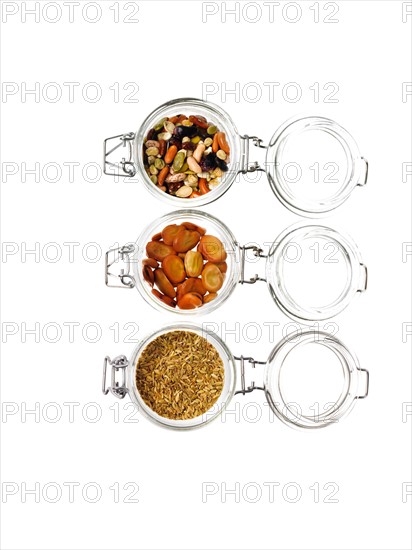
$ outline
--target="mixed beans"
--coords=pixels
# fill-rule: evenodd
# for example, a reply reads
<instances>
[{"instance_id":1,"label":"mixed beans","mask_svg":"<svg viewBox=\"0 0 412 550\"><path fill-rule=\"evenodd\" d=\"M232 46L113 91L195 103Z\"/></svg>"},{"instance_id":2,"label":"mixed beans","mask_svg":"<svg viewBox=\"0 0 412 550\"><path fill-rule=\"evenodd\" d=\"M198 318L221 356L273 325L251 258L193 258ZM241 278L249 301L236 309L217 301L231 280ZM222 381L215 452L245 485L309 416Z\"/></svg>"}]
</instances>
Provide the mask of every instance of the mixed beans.
<instances>
[{"instance_id":1,"label":"mixed beans","mask_svg":"<svg viewBox=\"0 0 412 550\"><path fill-rule=\"evenodd\" d=\"M143 161L146 172L153 183L164 192L180 198L195 198L210 192L220 184L222 175L227 171L230 158L230 148L225 133L203 116L179 114L175 116L162 118L154 127L150 129L145 139L143 149Z\"/></svg>"},{"instance_id":2,"label":"mixed beans","mask_svg":"<svg viewBox=\"0 0 412 550\"><path fill-rule=\"evenodd\" d=\"M142 262L142 271L144 280L152 287L152 293L161 301L171 307L177 307L181 309L194 309L210 302L216 298L218 292L223 286L227 265L226 261L227 255L222 242L217 237L206 234L206 230L190 222L184 222L179 225L175 224L168 225L160 232L153 236L151 241L147 243L146 248L147 257Z\"/></svg>"}]
</instances>

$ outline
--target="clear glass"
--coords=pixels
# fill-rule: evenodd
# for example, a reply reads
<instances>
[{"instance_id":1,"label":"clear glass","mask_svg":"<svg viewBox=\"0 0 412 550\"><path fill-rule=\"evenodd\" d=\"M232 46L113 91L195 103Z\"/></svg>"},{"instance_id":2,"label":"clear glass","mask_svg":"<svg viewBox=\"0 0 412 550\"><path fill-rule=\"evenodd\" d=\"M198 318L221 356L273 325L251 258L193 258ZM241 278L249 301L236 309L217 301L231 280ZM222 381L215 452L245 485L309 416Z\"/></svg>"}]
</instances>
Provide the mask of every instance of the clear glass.
<instances>
[{"instance_id":1,"label":"clear glass","mask_svg":"<svg viewBox=\"0 0 412 550\"><path fill-rule=\"evenodd\" d=\"M367 177L367 162L360 155L358 147L352 136L341 126L331 119L315 116L289 119L274 134L269 144L266 156L266 172L272 189L282 204L295 213L305 216L314 217L321 216L341 205L349 197L355 186L365 184Z\"/></svg>"},{"instance_id":2,"label":"clear glass","mask_svg":"<svg viewBox=\"0 0 412 550\"><path fill-rule=\"evenodd\" d=\"M293 427L308 429L317 429L336 423L351 411L357 399L367 397L369 381L368 372L360 368L357 359L340 340L330 334L320 331L306 330L299 334L295 333L286 337L276 345L269 357L265 368L264 383L266 397L270 406L277 417L286 424ZM288 369L293 368L296 363L295 353L302 375L297 379L296 375L292 380L295 392L300 389L301 399L289 400L287 395ZM337 364L338 378L335 369L329 381L329 371L333 369L333 358ZM318 387L325 386L326 391L320 401ZM333 356L326 358L322 357L325 351ZM318 370L319 363L323 363L324 370ZM309 357L309 352L316 355ZM320 373L321 379L315 377Z\"/></svg>"},{"instance_id":3,"label":"clear glass","mask_svg":"<svg viewBox=\"0 0 412 550\"><path fill-rule=\"evenodd\" d=\"M334 229L321 225L297 223L285 230L273 243L266 260L266 278L269 290L274 300L286 315L300 322L308 322L324 320L333 317L345 309L357 293L363 292L367 285L367 271L357 247L351 238Z\"/></svg>"},{"instance_id":4,"label":"clear glass","mask_svg":"<svg viewBox=\"0 0 412 550\"><path fill-rule=\"evenodd\" d=\"M136 242L135 251L131 258L132 267L137 289L146 301L161 311L166 311L188 316L200 314L204 315L213 311L229 298L239 281L240 273L240 267L238 249L238 245L232 232L221 221L207 213L189 210L178 210L165 215L157 219L145 229ZM214 300L195 309L187 310L171 307L162 302L151 293L152 287L143 279L142 270L142 261L146 256L146 244L150 241L152 236L171 224L179 224L186 221L191 222L202 227L207 230L207 234L216 236L221 240L227 253L227 270L222 288L218 291L218 295Z\"/></svg>"},{"instance_id":5,"label":"clear glass","mask_svg":"<svg viewBox=\"0 0 412 550\"><path fill-rule=\"evenodd\" d=\"M180 98L168 102L155 109L144 121L136 133L134 144L134 156L137 167L145 185L151 194L160 199L180 208L191 208L207 204L214 201L225 193L233 183L239 171L241 151L241 143L239 135L234 123L226 112L216 105L194 98ZM176 197L163 192L153 183L145 172L142 155L143 141L150 129L164 117L177 115L181 113L189 115L201 115L214 124L221 130L225 132L231 150L229 169L221 178L221 183L214 189L198 198L188 199Z\"/></svg>"},{"instance_id":6,"label":"clear glass","mask_svg":"<svg viewBox=\"0 0 412 550\"><path fill-rule=\"evenodd\" d=\"M217 335L198 326L190 323L183 323L169 325L149 335L141 341L135 349L129 362L127 378L127 386L130 398L138 407L140 411L150 420L158 425L168 428L180 430L184 430L196 428L206 425L216 418L223 412L234 395L236 382L235 360L227 346ZM219 398L209 411L200 416L187 420L174 420L163 417L154 412L144 401L140 395L135 383L136 373L136 367L141 354L148 344L163 334L178 330L193 332L203 337L212 345L216 348L223 362L224 368L224 386L221 394Z\"/></svg>"}]
</instances>

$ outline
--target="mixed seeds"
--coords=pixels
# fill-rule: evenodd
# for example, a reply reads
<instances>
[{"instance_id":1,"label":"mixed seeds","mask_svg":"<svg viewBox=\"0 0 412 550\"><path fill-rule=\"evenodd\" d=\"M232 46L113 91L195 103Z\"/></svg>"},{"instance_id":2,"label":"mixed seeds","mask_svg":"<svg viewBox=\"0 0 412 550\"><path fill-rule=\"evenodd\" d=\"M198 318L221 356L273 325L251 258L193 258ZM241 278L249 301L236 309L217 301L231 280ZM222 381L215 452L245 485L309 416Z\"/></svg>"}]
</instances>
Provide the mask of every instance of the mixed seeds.
<instances>
[{"instance_id":1,"label":"mixed seeds","mask_svg":"<svg viewBox=\"0 0 412 550\"><path fill-rule=\"evenodd\" d=\"M140 356L136 366L136 387L145 403L155 412L163 417L176 420L188 420L206 413L218 399L223 390L224 380L224 368L222 359L216 349L204 337L189 331L178 330L163 334L148 344Z\"/></svg>"},{"instance_id":2,"label":"mixed seeds","mask_svg":"<svg viewBox=\"0 0 412 550\"><path fill-rule=\"evenodd\" d=\"M177 307L181 309L193 309L201 306L215 299L223 285L227 268L226 260L227 256L223 243L215 236L206 234L205 229L190 222L183 222L179 224L172 224L167 226L160 232L153 236L151 241L147 243L146 248L147 257L142 262L142 272L144 280L152 287L152 293L161 301L171 307Z\"/></svg>"},{"instance_id":3,"label":"mixed seeds","mask_svg":"<svg viewBox=\"0 0 412 550\"><path fill-rule=\"evenodd\" d=\"M196 198L208 193L219 185L223 174L227 171L230 158L230 148L225 133L201 115L179 115L163 118L154 127L149 130L144 142L143 151L143 161L146 172L154 185L164 192L180 198Z\"/></svg>"}]
</instances>

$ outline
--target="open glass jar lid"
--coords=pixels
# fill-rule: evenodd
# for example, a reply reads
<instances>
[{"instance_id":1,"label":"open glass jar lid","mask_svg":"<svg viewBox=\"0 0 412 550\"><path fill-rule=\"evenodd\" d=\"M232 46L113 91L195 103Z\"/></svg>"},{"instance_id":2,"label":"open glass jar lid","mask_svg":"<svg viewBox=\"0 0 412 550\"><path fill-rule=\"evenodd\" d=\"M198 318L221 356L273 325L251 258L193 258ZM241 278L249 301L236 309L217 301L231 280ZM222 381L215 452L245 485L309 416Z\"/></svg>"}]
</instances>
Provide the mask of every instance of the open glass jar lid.
<instances>
[{"instance_id":1,"label":"open glass jar lid","mask_svg":"<svg viewBox=\"0 0 412 550\"><path fill-rule=\"evenodd\" d=\"M367 288L367 272L356 246L350 238L329 227L313 223L308 225L296 224L286 230L274 241L267 254L257 246L241 246L229 228L221 221L207 213L190 210L180 210L168 214L156 220L145 229L135 243L109 250L106 254L105 276L107 286L130 288L136 287L145 300L159 310L173 312L181 315L208 314L227 300L238 284L252 284L262 280L267 283L272 298L286 315L303 323L327 319L340 313L356 295ZM249 254L265 263L265 275L247 278L245 273Z\"/></svg>"},{"instance_id":2,"label":"open glass jar lid","mask_svg":"<svg viewBox=\"0 0 412 550\"><path fill-rule=\"evenodd\" d=\"M308 224L297 223L285 230L270 247L266 264L266 277L270 293L279 307L290 317L299 321L311 320L318 321L333 317L345 309L356 295L367 289L367 270L356 245L350 237L327 226L312 223Z\"/></svg>"},{"instance_id":3,"label":"open glass jar lid","mask_svg":"<svg viewBox=\"0 0 412 550\"><path fill-rule=\"evenodd\" d=\"M266 361L258 361L250 357L234 357L226 344L214 333L192 324L184 323L168 326L149 335L138 344L129 361L123 354L112 360L108 357L104 359L102 392L106 395L109 391L119 399L128 394L131 400L146 417L158 425L176 429L188 429L203 426L222 415L235 394L245 394L257 390L262 390L273 413L286 424L292 427L311 429L324 427L336 423L351 410L357 400L367 396L369 385L369 372L361 368L356 358L343 343L334 336L323 332L307 330L289 335L277 344ZM263 382L246 384L245 380L251 376L252 370L254 380L258 376ZM111 369L111 383L107 384L107 368Z\"/></svg>"},{"instance_id":4,"label":"open glass jar lid","mask_svg":"<svg viewBox=\"0 0 412 550\"><path fill-rule=\"evenodd\" d=\"M108 138L104 141L104 170L106 174L132 177L138 174L142 179L147 189L155 196L171 203L177 207L192 208L212 202L225 193L235 180L238 173L265 171L272 189L280 201L292 211L313 217L329 212L344 202L356 186L365 184L367 180L367 162L360 154L356 143L349 133L337 123L327 118L315 116L296 118L283 124L275 133L266 147L257 136L240 135L233 121L223 109L209 102L191 98L183 98L170 101L157 108L145 119L137 132L131 132ZM261 149L266 149L266 159L260 163L251 157L250 143ZM112 159L120 152L120 156L116 161Z\"/></svg>"}]
</instances>

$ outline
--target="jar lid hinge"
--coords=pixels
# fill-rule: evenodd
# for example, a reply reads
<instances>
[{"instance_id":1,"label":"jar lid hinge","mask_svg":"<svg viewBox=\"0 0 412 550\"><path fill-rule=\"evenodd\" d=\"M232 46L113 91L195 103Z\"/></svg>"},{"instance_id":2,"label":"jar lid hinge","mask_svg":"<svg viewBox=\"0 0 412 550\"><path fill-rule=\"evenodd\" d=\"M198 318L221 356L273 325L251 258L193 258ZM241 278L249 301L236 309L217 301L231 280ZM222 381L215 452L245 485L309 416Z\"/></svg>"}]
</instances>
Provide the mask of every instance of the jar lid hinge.
<instances>
[{"instance_id":1,"label":"jar lid hinge","mask_svg":"<svg viewBox=\"0 0 412 550\"><path fill-rule=\"evenodd\" d=\"M250 385L246 388L245 375L245 361L251 364L254 369L256 364L263 365L267 362L258 361L250 357L245 357L241 355L240 357L235 357L235 361L236 360L240 361L241 381L241 390L235 391L235 395L240 394L244 395L251 392L255 390L264 390L264 387L256 386L253 380Z\"/></svg>"},{"instance_id":2,"label":"jar lid hinge","mask_svg":"<svg viewBox=\"0 0 412 550\"><path fill-rule=\"evenodd\" d=\"M267 255L264 254L262 249L258 247L253 245L254 246L239 246L240 256L240 260L241 270L239 282L241 284L253 284L258 281L262 281L266 282L266 279L261 277L257 274L253 277L245 280L245 272L246 250L252 250L254 255L259 258L267 258Z\"/></svg>"},{"instance_id":3,"label":"jar lid hinge","mask_svg":"<svg viewBox=\"0 0 412 550\"><path fill-rule=\"evenodd\" d=\"M241 137L242 143L241 157L240 166L240 172L244 174L251 172L260 171L265 172L265 169L262 168L257 161L252 162L254 163L249 163L249 158L250 140L257 148L267 149L267 146L263 145L263 141L256 136L250 136L246 135Z\"/></svg>"}]
</instances>

